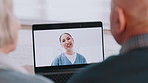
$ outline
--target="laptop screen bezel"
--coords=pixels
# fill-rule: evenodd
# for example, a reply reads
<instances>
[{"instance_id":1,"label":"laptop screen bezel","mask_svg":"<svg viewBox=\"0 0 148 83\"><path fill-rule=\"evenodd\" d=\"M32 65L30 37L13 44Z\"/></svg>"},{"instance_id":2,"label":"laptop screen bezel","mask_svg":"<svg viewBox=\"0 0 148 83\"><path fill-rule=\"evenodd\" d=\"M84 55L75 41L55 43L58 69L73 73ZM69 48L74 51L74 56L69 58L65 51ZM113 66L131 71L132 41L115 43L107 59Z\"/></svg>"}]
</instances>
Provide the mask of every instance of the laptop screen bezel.
<instances>
[{"instance_id":1,"label":"laptop screen bezel","mask_svg":"<svg viewBox=\"0 0 148 83\"><path fill-rule=\"evenodd\" d=\"M33 51L34 65L34 69L35 73L42 72L50 72L52 69L52 71L58 69L62 69L64 70L76 68L81 68L85 66L89 65L91 64L84 64L70 65L54 66L48 66L40 67L36 67L35 52L35 45L34 41L35 43L34 36L34 31L41 30L51 30L55 29L53 30L58 29L70 29L83 28L98 27L102 28L101 29L102 35L102 47L103 59L104 61L104 47L103 32L103 27L102 22L98 21L100 22L82 22L66 23L62 23L46 24L33 24L32 29L32 33L33 47Z\"/></svg>"}]
</instances>

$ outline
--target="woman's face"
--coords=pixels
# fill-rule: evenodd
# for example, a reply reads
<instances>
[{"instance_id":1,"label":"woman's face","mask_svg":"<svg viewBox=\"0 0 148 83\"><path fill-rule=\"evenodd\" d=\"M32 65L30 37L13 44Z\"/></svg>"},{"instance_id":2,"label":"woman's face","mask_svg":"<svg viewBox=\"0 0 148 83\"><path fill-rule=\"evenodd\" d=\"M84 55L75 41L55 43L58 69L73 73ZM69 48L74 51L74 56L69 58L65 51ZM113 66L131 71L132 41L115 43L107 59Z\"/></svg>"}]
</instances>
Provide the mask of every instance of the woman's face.
<instances>
[{"instance_id":1,"label":"woman's face","mask_svg":"<svg viewBox=\"0 0 148 83\"><path fill-rule=\"evenodd\" d=\"M67 34L63 34L61 37L61 43L62 47L63 47L67 50L65 51L72 50L74 41L72 37Z\"/></svg>"}]
</instances>

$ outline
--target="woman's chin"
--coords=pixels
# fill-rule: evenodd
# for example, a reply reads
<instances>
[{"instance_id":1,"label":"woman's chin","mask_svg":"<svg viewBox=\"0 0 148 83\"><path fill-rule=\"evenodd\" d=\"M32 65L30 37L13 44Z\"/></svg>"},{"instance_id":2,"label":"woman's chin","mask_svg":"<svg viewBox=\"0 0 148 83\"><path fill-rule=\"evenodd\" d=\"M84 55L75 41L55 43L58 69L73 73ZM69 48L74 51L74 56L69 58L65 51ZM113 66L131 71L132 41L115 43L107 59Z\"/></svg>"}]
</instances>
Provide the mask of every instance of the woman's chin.
<instances>
[{"instance_id":1,"label":"woman's chin","mask_svg":"<svg viewBox=\"0 0 148 83\"><path fill-rule=\"evenodd\" d=\"M72 48L67 48L66 51L72 51Z\"/></svg>"}]
</instances>

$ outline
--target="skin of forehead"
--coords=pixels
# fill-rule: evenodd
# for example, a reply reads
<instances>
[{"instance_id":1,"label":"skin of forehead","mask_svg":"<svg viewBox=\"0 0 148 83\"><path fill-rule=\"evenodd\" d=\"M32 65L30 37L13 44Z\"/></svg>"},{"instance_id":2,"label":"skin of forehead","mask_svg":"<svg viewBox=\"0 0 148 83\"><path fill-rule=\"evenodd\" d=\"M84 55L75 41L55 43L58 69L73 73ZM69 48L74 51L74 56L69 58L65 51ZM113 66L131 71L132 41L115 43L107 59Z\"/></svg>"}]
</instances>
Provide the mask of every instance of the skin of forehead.
<instances>
[{"instance_id":1,"label":"skin of forehead","mask_svg":"<svg viewBox=\"0 0 148 83\"><path fill-rule=\"evenodd\" d=\"M67 33L65 33L61 35L60 38L60 43L61 41L63 36L66 35L67 35L73 39L71 35Z\"/></svg>"},{"instance_id":2,"label":"skin of forehead","mask_svg":"<svg viewBox=\"0 0 148 83\"><path fill-rule=\"evenodd\" d=\"M62 42L63 37L67 35L71 38L74 39L70 36L72 35L66 34L62 34L61 39Z\"/></svg>"}]
</instances>

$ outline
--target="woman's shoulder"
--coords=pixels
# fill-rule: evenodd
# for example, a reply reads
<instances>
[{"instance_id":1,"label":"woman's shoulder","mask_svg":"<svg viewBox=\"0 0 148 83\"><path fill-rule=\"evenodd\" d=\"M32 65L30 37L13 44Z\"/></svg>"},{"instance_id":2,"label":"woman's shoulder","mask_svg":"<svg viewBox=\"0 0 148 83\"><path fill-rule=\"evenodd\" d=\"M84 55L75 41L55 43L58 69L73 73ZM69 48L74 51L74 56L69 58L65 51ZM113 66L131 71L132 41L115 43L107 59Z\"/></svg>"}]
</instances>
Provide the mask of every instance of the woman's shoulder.
<instances>
[{"instance_id":1,"label":"woman's shoulder","mask_svg":"<svg viewBox=\"0 0 148 83\"><path fill-rule=\"evenodd\" d=\"M11 81L11 83L21 82L22 83L54 83L52 81L39 75L24 74L23 73L11 70L0 70L0 77L1 75L0 81L7 82L5 83L9 82L8 83ZM16 79L18 80L12 80L9 78Z\"/></svg>"},{"instance_id":2,"label":"woman's shoulder","mask_svg":"<svg viewBox=\"0 0 148 83\"><path fill-rule=\"evenodd\" d=\"M0 69L6 69L15 70L23 73L27 73L27 72L24 68L19 65L21 64L19 64L9 56L7 55L3 55L5 54L0 53L0 58L1 56L0 61L0 66L1 64Z\"/></svg>"},{"instance_id":3,"label":"woman's shoulder","mask_svg":"<svg viewBox=\"0 0 148 83\"><path fill-rule=\"evenodd\" d=\"M62 58L66 56L64 55L66 54L62 53L58 55L57 58Z\"/></svg>"},{"instance_id":4,"label":"woman's shoulder","mask_svg":"<svg viewBox=\"0 0 148 83\"><path fill-rule=\"evenodd\" d=\"M80 57L84 57L82 54L78 53L75 54Z\"/></svg>"}]
</instances>

